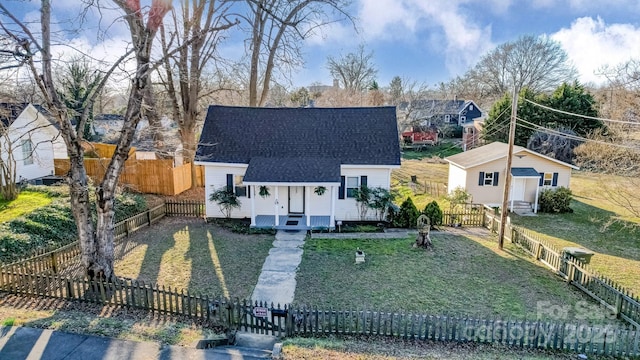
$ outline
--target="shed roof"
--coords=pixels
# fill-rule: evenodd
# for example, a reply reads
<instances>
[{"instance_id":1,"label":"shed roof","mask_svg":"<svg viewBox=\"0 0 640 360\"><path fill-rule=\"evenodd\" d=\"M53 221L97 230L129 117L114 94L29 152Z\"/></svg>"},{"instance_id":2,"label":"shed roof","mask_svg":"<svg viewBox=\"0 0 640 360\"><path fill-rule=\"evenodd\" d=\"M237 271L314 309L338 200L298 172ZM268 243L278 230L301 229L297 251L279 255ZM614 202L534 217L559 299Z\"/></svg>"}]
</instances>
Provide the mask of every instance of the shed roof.
<instances>
[{"instance_id":1,"label":"shed roof","mask_svg":"<svg viewBox=\"0 0 640 360\"><path fill-rule=\"evenodd\" d=\"M508 153L508 144L500 142L495 142L461 153L444 158L447 161L463 169L471 168L506 157ZM574 169L578 169L578 167L533 151L520 146L514 145L513 150L513 154L525 152L539 157Z\"/></svg>"}]
</instances>

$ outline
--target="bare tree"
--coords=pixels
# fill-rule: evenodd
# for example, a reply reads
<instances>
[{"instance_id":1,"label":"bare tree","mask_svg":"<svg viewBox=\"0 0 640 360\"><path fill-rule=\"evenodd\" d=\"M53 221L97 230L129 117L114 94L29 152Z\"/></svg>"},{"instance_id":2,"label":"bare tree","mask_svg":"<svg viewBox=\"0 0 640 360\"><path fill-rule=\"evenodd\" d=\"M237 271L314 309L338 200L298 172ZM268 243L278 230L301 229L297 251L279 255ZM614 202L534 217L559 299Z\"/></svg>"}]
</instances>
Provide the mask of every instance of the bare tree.
<instances>
[{"instance_id":1,"label":"bare tree","mask_svg":"<svg viewBox=\"0 0 640 360\"><path fill-rule=\"evenodd\" d=\"M225 1L205 0L181 1L180 15L174 15L160 31L162 48L164 56L163 70L160 74L163 79L162 83L169 99L173 119L177 123L183 150L183 155L186 162L191 163L192 179L192 187L196 186L195 168L193 164L197 143L196 134L197 124L202 118L202 113L200 100L203 94L202 79L203 72L211 62L216 60L216 49L224 31L234 26L237 22L229 22L225 17L228 5ZM150 125L159 127L159 116L153 112L154 105L150 90L145 100L148 104ZM168 56L175 49L180 49L175 56ZM160 136L156 132L156 144L161 141Z\"/></svg>"},{"instance_id":2,"label":"bare tree","mask_svg":"<svg viewBox=\"0 0 640 360\"><path fill-rule=\"evenodd\" d=\"M502 44L492 51L482 57L475 67L465 74L464 78L481 86L485 95L496 97L500 97L505 94L513 91L514 86L519 90L525 88L535 92L539 92L552 90L563 82L572 83L576 76L576 71L568 60L568 56L559 43L545 36L539 37L528 35L521 37L515 41Z\"/></svg>"},{"instance_id":3,"label":"bare tree","mask_svg":"<svg viewBox=\"0 0 640 360\"><path fill-rule=\"evenodd\" d=\"M334 78L339 80L344 89L353 93L366 90L373 82L377 74L377 70L373 62L373 52L365 53L365 49L364 45L360 45L356 51L342 56L337 59L329 55L327 61L327 67Z\"/></svg>"},{"instance_id":4,"label":"bare tree","mask_svg":"<svg viewBox=\"0 0 640 360\"><path fill-rule=\"evenodd\" d=\"M53 62L51 32L51 0L42 0L40 12L41 34L33 34L28 26L21 21L0 2L0 24L5 36L17 41L25 39L23 48L29 49L27 53L39 53L39 62L31 56L25 57L25 62L45 99L48 109L60 128L60 133L65 142L70 162L70 170L67 176L70 188L71 205L77 227L81 251L81 260L89 278L110 279L113 275L114 245L114 204L117 181L128 155L137 125L141 117L142 100L149 81L151 69L151 51L154 37L165 15L171 8L171 0L153 0L148 11L143 11L138 0L112 0L124 14L123 18L127 24L131 37L130 47L106 72L104 78L89 97L92 103L105 85L108 78L124 60L133 55L135 62L135 72L131 78L131 88L120 139L116 145L114 154L106 169L104 177L95 187L97 218L95 229L91 218L88 179L84 165L83 134L77 131L71 121L73 117L58 94L52 69ZM78 128L83 129L89 112L87 107L80 116Z\"/></svg>"},{"instance_id":5,"label":"bare tree","mask_svg":"<svg viewBox=\"0 0 640 360\"><path fill-rule=\"evenodd\" d=\"M352 18L343 10L348 6L349 0L245 0L249 7L249 12L245 15L240 15L245 22L244 30L250 34L246 42L249 55L249 106L263 106L267 100L274 70L278 69L286 77L290 76L287 72L302 64L301 47L302 41L314 34L316 30L332 22L339 21L341 17Z\"/></svg>"}]
</instances>

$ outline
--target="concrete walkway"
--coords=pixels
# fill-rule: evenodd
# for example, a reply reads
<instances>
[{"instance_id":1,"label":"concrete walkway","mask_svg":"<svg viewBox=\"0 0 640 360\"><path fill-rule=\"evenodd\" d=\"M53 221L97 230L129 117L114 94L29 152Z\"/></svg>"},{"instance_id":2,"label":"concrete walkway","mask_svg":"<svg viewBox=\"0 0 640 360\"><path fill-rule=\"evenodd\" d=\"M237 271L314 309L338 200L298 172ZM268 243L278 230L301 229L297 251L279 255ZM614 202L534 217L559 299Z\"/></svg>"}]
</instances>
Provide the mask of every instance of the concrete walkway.
<instances>
[{"instance_id":1,"label":"concrete walkway","mask_svg":"<svg viewBox=\"0 0 640 360\"><path fill-rule=\"evenodd\" d=\"M128 341L104 337L83 335L56 331L24 327L0 327L0 359L15 360L82 360L86 359L101 360L207 360L263 359L271 358L271 352L239 347L228 347L209 349L197 349L178 346L163 346L157 343Z\"/></svg>"},{"instance_id":2,"label":"concrete walkway","mask_svg":"<svg viewBox=\"0 0 640 360\"><path fill-rule=\"evenodd\" d=\"M270 251L264 263L256 286L251 297L252 300L263 301L283 305L293 302L296 285L295 275L303 254L302 246L306 237L306 231L300 231L290 232L279 230L276 235L276 239L273 243L273 247Z\"/></svg>"}]
</instances>

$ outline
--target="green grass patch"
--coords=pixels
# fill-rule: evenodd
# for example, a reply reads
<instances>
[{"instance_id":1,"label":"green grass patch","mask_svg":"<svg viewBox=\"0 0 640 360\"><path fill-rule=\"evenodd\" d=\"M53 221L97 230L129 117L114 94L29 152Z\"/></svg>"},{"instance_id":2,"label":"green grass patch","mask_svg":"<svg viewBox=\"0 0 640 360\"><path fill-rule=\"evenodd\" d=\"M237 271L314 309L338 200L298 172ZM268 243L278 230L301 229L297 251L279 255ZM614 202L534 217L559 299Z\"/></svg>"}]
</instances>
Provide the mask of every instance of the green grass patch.
<instances>
[{"instance_id":1,"label":"green grass patch","mask_svg":"<svg viewBox=\"0 0 640 360\"><path fill-rule=\"evenodd\" d=\"M0 223L7 222L31 212L49 204L54 200L48 195L40 192L22 191L15 200L10 201L0 200Z\"/></svg>"},{"instance_id":2,"label":"green grass patch","mask_svg":"<svg viewBox=\"0 0 640 360\"><path fill-rule=\"evenodd\" d=\"M355 307L393 311L400 310L436 314L465 314L485 317L497 315L505 317L536 319L538 304L565 305L573 306L589 299L577 290L569 287L551 272L529 261L527 257L508 245L506 252L498 251L496 239L485 239L442 232L431 235L436 250L432 252L411 248L414 239L360 239L356 240L312 239L305 242L303 258L297 274L296 303L349 309ZM366 253L365 264L355 264L355 251L358 247Z\"/></svg>"},{"instance_id":3,"label":"green grass patch","mask_svg":"<svg viewBox=\"0 0 640 360\"><path fill-rule=\"evenodd\" d=\"M149 283L154 283L195 293L218 296L249 298L258 279L262 266L274 239L273 235L244 235L231 232L212 224L208 224L200 220L171 219L166 219L150 228L139 231L127 240L136 247L114 265L116 275L135 279Z\"/></svg>"},{"instance_id":4,"label":"green grass patch","mask_svg":"<svg viewBox=\"0 0 640 360\"><path fill-rule=\"evenodd\" d=\"M68 195L68 186L30 186L20 194L18 201L28 203L22 199L34 200L27 206L21 206L22 212L19 216L13 216L5 222L0 222L0 263L5 263L33 255L36 250L52 249L60 247L77 240L77 228L73 216ZM115 208L116 222L146 210L146 202L144 196L137 194L124 193L116 195ZM95 221L95 208L93 208L93 216Z\"/></svg>"},{"instance_id":5,"label":"green grass patch","mask_svg":"<svg viewBox=\"0 0 640 360\"><path fill-rule=\"evenodd\" d=\"M416 160L420 160L425 158L438 157L442 158L457 154L463 151L461 148L448 142L441 142L440 144L432 146L426 146L419 149L413 150L406 149L402 151L402 158L405 159Z\"/></svg>"},{"instance_id":6,"label":"green grass patch","mask_svg":"<svg viewBox=\"0 0 640 360\"><path fill-rule=\"evenodd\" d=\"M640 294L640 228L633 224L616 218L614 213L574 200L571 206L573 213L559 214L544 214L540 213L534 217L521 217L516 215L512 216L512 223L525 227L560 250L564 247L583 247L595 252L590 264L595 270L631 290L636 294Z\"/></svg>"}]
</instances>

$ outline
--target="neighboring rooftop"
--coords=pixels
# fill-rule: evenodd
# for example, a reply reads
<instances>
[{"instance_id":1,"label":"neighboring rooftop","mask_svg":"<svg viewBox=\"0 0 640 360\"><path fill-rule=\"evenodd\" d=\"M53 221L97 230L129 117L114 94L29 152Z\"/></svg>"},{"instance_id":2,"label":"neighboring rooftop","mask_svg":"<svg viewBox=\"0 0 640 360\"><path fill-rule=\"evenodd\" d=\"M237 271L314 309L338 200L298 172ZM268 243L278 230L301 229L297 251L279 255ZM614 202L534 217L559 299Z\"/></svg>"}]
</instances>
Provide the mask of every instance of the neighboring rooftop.
<instances>
[{"instance_id":1,"label":"neighboring rooftop","mask_svg":"<svg viewBox=\"0 0 640 360\"><path fill-rule=\"evenodd\" d=\"M0 105L0 121L5 127L11 125L29 105L31 103L12 103L2 102ZM34 108L47 117L49 115L48 111L38 104L33 104Z\"/></svg>"}]
</instances>

